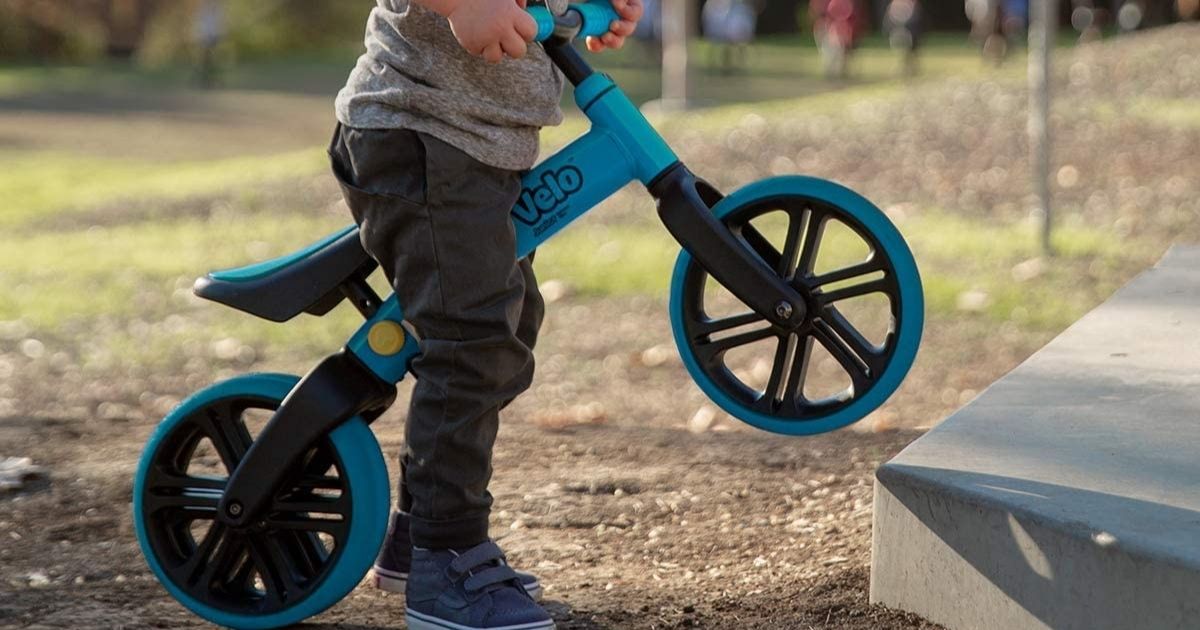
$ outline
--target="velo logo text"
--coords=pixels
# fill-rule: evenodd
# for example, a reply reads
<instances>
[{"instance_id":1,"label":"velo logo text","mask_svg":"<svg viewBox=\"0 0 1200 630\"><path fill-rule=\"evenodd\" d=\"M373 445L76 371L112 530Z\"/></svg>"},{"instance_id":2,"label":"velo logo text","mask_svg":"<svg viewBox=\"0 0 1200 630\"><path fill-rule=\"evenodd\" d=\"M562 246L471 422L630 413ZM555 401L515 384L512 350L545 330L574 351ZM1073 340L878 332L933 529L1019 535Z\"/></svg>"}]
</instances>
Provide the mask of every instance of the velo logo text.
<instances>
[{"instance_id":1,"label":"velo logo text","mask_svg":"<svg viewBox=\"0 0 1200 630\"><path fill-rule=\"evenodd\" d=\"M530 226L534 226L545 216L552 213L568 200L570 196L583 188L583 179L582 172L574 166L565 166L555 171L548 171L542 174L540 184L529 188L524 188L513 212L514 217Z\"/></svg>"}]
</instances>

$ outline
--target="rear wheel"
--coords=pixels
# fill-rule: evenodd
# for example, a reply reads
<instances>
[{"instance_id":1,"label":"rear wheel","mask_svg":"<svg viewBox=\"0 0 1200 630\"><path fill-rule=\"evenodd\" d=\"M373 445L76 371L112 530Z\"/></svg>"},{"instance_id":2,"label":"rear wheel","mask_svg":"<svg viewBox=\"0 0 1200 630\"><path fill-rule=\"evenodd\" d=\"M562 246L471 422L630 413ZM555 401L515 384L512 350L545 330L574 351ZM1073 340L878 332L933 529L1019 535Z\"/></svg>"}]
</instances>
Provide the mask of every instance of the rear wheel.
<instances>
[{"instance_id":1,"label":"rear wheel","mask_svg":"<svg viewBox=\"0 0 1200 630\"><path fill-rule=\"evenodd\" d=\"M353 419L336 429L310 450L289 476L263 519L246 527L230 528L216 519L216 510L229 476L254 441L258 427L276 410L298 379L293 376L263 374L237 378L201 391L183 403L163 421L145 449L134 484L134 517L139 541L151 569L170 593L190 610L213 623L238 628L273 628L297 623L335 604L354 588L369 568L385 534L389 509L388 475L375 436L360 419Z\"/></svg>"},{"instance_id":2,"label":"rear wheel","mask_svg":"<svg viewBox=\"0 0 1200 630\"><path fill-rule=\"evenodd\" d=\"M920 277L911 253L898 231L881 211L857 194L832 182L804 177L780 177L755 183L718 202L713 211L744 244L803 296L807 309L806 320L795 330L772 325L735 297L733 290L714 281L685 250L678 259L672 284L670 310L676 342L686 367L701 389L728 413L758 428L793 436L831 431L858 421L882 404L900 385L916 357L923 326L924 306Z\"/></svg>"}]
</instances>

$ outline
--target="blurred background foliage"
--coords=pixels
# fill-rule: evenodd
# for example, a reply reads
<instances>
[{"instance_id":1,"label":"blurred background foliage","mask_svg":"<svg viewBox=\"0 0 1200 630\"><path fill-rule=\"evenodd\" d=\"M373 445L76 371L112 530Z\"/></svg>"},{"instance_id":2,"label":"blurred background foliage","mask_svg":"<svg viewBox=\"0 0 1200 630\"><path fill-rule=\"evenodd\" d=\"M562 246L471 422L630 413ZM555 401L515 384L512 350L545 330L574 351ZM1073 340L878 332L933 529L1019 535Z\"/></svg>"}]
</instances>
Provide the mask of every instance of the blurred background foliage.
<instances>
[{"instance_id":1,"label":"blurred background foliage","mask_svg":"<svg viewBox=\"0 0 1200 630\"><path fill-rule=\"evenodd\" d=\"M184 60L197 55L196 15L206 0L0 0L0 62L30 60L53 61L89 61L105 56L153 65ZM222 3L225 29L222 53L233 58L257 59L264 56L346 48L349 42L358 42L362 29L362 16L374 0L227 0ZM763 35L809 31L808 0L759 0L753 3L759 14L757 33ZM954 1L925 2L922 8L925 28L938 31L964 31L970 28L963 2ZM1193 0L1142 0L1145 26L1171 22L1182 11L1195 9ZM874 28L882 25L889 0L863 0L862 7ZM1061 23L1069 25L1078 6L1105 6L1104 0L1060 1ZM1113 13L1125 0L1111 0Z\"/></svg>"},{"instance_id":2,"label":"blurred background foliage","mask_svg":"<svg viewBox=\"0 0 1200 630\"><path fill-rule=\"evenodd\" d=\"M196 16L206 0L0 0L0 62L29 61L92 61L105 56L153 65L192 59L198 54ZM225 28L221 53L228 59L259 59L265 56L302 53L310 56L316 51L343 50L361 40L362 18L374 0L226 0L222 3ZM757 0L752 2L758 13L757 34L764 35L810 31L809 0ZM1195 11L1195 0L1062 0L1060 23L1071 24L1073 12L1081 6L1098 6L1114 14L1122 3L1137 2L1145 14L1143 24L1151 26L1171 22L1183 11ZM971 26L961 0L940 0L922 3L924 27L935 31L967 31ZM889 0L862 0L861 5L874 29L882 26Z\"/></svg>"},{"instance_id":3,"label":"blurred background foliage","mask_svg":"<svg viewBox=\"0 0 1200 630\"><path fill-rule=\"evenodd\" d=\"M151 65L187 60L196 53L198 35L194 24L203 0L0 0L0 61L42 60L49 61L89 61L101 58L128 59ZM225 22L224 53L239 58L260 58L264 56L314 51L334 47L345 48L361 39L364 14L373 3L368 0L233 0L223 3Z\"/></svg>"}]
</instances>

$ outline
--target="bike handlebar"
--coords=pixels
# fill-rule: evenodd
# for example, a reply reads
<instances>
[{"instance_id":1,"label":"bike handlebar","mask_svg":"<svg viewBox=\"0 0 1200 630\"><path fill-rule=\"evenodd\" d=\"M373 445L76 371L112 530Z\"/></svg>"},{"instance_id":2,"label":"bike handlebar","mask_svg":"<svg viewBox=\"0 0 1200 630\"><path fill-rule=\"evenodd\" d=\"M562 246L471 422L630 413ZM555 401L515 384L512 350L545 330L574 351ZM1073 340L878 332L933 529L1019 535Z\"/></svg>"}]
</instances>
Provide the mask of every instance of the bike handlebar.
<instances>
[{"instance_id":1,"label":"bike handlebar","mask_svg":"<svg viewBox=\"0 0 1200 630\"><path fill-rule=\"evenodd\" d=\"M608 0L588 0L583 3L571 3L563 16L555 16L548 8L539 6L526 9L538 24L538 31L535 41L542 42L550 38L561 25L572 30L578 25L578 30L573 36L598 37L608 32L613 21L618 20L619 16Z\"/></svg>"}]
</instances>

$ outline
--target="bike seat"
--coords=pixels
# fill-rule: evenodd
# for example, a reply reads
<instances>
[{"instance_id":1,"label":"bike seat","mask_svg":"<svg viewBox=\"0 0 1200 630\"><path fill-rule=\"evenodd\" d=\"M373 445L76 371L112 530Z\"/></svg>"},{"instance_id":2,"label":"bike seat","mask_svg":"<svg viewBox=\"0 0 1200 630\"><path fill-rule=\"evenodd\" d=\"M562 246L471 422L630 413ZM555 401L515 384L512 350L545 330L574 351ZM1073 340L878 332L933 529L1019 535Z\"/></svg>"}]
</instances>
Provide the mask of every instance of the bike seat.
<instances>
[{"instance_id":1,"label":"bike seat","mask_svg":"<svg viewBox=\"0 0 1200 630\"><path fill-rule=\"evenodd\" d=\"M377 264L362 247L357 226L350 226L303 249L278 258L239 268L213 272L195 282L193 291L198 296L271 321L284 322L304 312L319 316L326 314L346 297L340 288L349 282L361 281L373 272Z\"/></svg>"}]
</instances>

